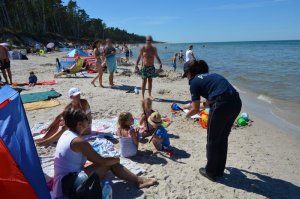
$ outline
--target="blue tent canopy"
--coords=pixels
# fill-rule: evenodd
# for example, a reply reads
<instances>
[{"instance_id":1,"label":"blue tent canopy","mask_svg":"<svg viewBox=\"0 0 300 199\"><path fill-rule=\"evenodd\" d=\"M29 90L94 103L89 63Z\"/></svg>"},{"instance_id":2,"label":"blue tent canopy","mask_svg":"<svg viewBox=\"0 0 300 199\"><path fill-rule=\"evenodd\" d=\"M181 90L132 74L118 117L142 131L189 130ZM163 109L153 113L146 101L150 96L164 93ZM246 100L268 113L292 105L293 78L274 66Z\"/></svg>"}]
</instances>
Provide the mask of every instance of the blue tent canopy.
<instances>
[{"instance_id":1,"label":"blue tent canopy","mask_svg":"<svg viewBox=\"0 0 300 199\"><path fill-rule=\"evenodd\" d=\"M5 171L0 172L0 184L1 188L0 193L5 195L6 196L0 195L0 197L11 196L10 198L17 195L22 196L21 198L30 198L27 191L29 189L20 189L27 184L31 187L37 198L50 199L50 195L46 185L46 181L43 173L38 155L36 150L27 118L19 93L6 85L7 86L0 87L0 145L1 143L0 153L13 161L9 162L1 162L2 165ZM14 168L23 174L27 182L25 183L20 183L20 176L13 172L11 172L13 167ZM20 190L15 190L17 186ZM3 194L2 191L6 191Z\"/></svg>"},{"instance_id":2,"label":"blue tent canopy","mask_svg":"<svg viewBox=\"0 0 300 199\"><path fill-rule=\"evenodd\" d=\"M81 56L90 56L88 55L90 54L86 53L80 49L75 49L71 51L68 53L69 58L70 57L74 57L76 52L77 51L80 57Z\"/></svg>"}]
</instances>

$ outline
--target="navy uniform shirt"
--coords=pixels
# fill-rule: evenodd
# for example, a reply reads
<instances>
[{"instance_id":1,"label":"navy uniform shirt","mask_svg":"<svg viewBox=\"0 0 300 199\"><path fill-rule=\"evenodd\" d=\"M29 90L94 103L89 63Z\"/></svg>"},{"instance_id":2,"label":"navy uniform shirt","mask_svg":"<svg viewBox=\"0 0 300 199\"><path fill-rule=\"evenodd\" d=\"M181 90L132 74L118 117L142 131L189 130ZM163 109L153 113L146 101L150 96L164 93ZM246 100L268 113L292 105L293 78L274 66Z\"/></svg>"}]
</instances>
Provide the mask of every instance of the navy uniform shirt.
<instances>
[{"instance_id":1,"label":"navy uniform shirt","mask_svg":"<svg viewBox=\"0 0 300 199\"><path fill-rule=\"evenodd\" d=\"M226 93L227 94L232 94L236 92L236 91L233 87L223 76L214 73L212 74L201 74L197 75L192 79L189 81L192 100L193 101L195 101L200 100L200 96L204 97L205 98L210 101L213 101L215 97Z\"/></svg>"}]
</instances>

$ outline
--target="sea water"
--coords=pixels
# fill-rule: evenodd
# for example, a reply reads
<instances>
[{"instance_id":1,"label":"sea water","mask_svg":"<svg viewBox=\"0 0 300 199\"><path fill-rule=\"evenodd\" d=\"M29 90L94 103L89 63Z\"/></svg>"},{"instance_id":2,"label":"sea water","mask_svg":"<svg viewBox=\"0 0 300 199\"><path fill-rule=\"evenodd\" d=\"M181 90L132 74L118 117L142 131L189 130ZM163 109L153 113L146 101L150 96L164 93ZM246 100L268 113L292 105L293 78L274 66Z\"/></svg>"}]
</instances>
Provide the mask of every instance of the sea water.
<instances>
[{"instance_id":1,"label":"sea water","mask_svg":"<svg viewBox=\"0 0 300 199\"><path fill-rule=\"evenodd\" d=\"M299 127L300 117L300 40L295 41L262 41L240 42L220 42L198 43L192 43L194 47L193 52L197 59L204 59L210 67L210 72L218 73L222 75L235 85L242 94L250 98L244 100L253 101L253 99L260 101L270 107L270 114L294 125ZM158 50L158 53L162 61L164 66L171 69L171 61L173 55L183 49L184 56L187 48L190 43L184 43L176 44L164 43L162 44L155 44ZM182 72L182 64L177 63L177 71ZM134 54L137 55L138 49L134 49ZM299 128L293 129L300 132Z\"/></svg>"}]
</instances>

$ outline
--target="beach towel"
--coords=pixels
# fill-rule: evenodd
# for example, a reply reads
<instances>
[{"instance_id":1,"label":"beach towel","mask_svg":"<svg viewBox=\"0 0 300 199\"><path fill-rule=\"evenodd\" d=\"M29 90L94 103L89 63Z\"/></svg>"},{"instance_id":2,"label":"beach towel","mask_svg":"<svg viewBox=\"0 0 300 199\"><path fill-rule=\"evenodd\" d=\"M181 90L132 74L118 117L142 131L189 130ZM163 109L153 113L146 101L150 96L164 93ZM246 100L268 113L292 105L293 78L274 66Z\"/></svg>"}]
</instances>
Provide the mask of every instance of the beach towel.
<instances>
[{"instance_id":1,"label":"beach towel","mask_svg":"<svg viewBox=\"0 0 300 199\"><path fill-rule=\"evenodd\" d=\"M118 150L116 150L112 142L111 142L104 138L98 138L91 144L93 148L101 157L106 158L116 157L120 157L120 154Z\"/></svg>"},{"instance_id":2,"label":"beach towel","mask_svg":"<svg viewBox=\"0 0 300 199\"><path fill-rule=\"evenodd\" d=\"M26 111L29 111L41 109L53 107L60 105L60 102L57 100L47 100L45 101L33 102L24 104L24 107Z\"/></svg>"},{"instance_id":3,"label":"beach towel","mask_svg":"<svg viewBox=\"0 0 300 199\"><path fill-rule=\"evenodd\" d=\"M54 90L50 90L50 91L43 92L39 92L26 94L21 95L21 97L23 104L32 102L43 101L59 97L62 95Z\"/></svg>"},{"instance_id":4,"label":"beach towel","mask_svg":"<svg viewBox=\"0 0 300 199\"><path fill-rule=\"evenodd\" d=\"M44 81L38 82L34 85L53 85L57 84L57 81L55 80L50 80L48 81ZM25 83L17 83L17 86L22 86L29 85L29 83L27 82Z\"/></svg>"},{"instance_id":5,"label":"beach towel","mask_svg":"<svg viewBox=\"0 0 300 199\"><path fill-rule=\"evenodd\" d=\"M46 181L48 182L52 180L54 176L54 155L50 155L46 156L39 156L41 164L42 169L46 177ZM135 162L129 159L120 157L120 163L133 173L136 175L139 175L144 173L145 171L145 169L143 168ZM90 165L91 164L88 160L86 165Z\"/></svg>"}]
</instances>

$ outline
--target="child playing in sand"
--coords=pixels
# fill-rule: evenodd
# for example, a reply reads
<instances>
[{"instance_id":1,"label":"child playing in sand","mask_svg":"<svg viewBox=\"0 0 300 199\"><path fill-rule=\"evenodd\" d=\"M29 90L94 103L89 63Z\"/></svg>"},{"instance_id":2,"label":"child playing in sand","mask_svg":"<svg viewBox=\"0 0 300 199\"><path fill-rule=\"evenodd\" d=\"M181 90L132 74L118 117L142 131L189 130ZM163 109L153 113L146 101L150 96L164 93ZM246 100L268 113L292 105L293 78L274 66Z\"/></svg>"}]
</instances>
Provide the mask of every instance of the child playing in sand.
<instances>
[{"instance_id":1,"label":"child playing in sand","mask_svg":"<svg viewBox=\"0 0 300 199\"><path fill-rule=\"evenodd\" d=\"M33 73L35 72L30 72L29 81L29 87L35 86L35 85L37 82L37 76Z\"/></svg>"},{"instance_id":2,"label":"child playing in sand","mask_svg":"<svg viewBox=\"0 0 300 199\"><path fill-rule=\"evenodd\" d=\"M143 113L141 115L139 122L139 124L143 126L141 133L142 133L142 137L144 138L149 136L152 135L154 129L153 129L152 125L148 123L148 117L155 111L153 110L152 109L152 101L149 97L142 100L142 101L141 105Z\"/></svg>"},{"instance_id":3,"label":"child playing in sand","mask_svg":"<svg viewBox=\"0 0 300 199\"><path fill-rule=\"evenodd\" d=\"M132 114L128 112L123 112L119 115L118 122L119 127L116 133L120 138L121 152L121 156L126 157L131 157L136 155L138 148L139 138L138 133L138 129L135 129L131 126L134 124L134 120Z\"/></svg>"},{"instance_id":4,"label":"child playing in sand","mask_svg":"<svg viewBox=\"0 0 300 199\"><path fill-rule=\"evenodd\" d=\"M173 151L170 145L169 135L168 134L166 130L162 125L162 121L161 116L158 112L153 112L148 119L148 122L152 125L154 129L154 133L152 137L152 142L154 146L154 151L152 152L156 153L159 151L169 151L167 152Z\"/></svg>"}]
</instances>

